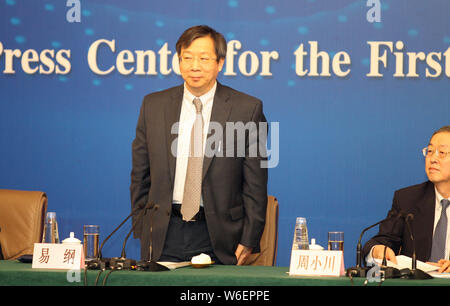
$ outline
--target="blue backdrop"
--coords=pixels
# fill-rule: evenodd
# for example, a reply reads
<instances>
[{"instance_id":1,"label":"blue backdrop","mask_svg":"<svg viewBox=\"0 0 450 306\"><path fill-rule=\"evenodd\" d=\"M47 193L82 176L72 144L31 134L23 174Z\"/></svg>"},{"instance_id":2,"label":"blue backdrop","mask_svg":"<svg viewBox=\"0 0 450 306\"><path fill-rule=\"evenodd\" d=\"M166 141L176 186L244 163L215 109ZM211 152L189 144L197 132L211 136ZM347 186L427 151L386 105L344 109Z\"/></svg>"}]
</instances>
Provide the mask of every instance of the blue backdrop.
<instances>
[{"instance_id":1,"label":"blue backdrop","mask_svg":"<svg viewBox=\"0 0 450 306\"><path fill-rule=\"evenodd\" d=\"M420 151L434 130L449 123L450 39L450 1L388 0L374 1L370 7L362 0L321 1L317 0L235 0L217 1L187 0L145 1L91 0L74 1L68 5L63 0L0 0L0 188L46 191L49 199L48 210L57 212L62 239L72 231L81 239L83 224L100 224L101 240L130 213L129 189L131 165L131 147L141 101L145 94L179 84L183 81L172 65L176 39L189 26L206 23L224 34L227 40L241 44L227 60L233 66L219 75L219 82L263 99L265 115L270 122L279 122L279 164L269 171L269 193L278 197L280 206L278 256L277 265L288 267L295 217L307 217L310 238L315 237L320 245L327 246L327 231L345 231L345 265L354 265L356 243L361 229L385 217L391 205L394 189L425 181L424 161ZM342 61L340 68L345 76L332 69L327 77L324 61L318 60L318 77L310 73L313 64L309 42L316 42L322 54ZM104 246L104 256L118 256L124 237L131 227L129 223ZM138 50L153 50L156 65L138 64ZM129 257L139 258L139 242L130 238L127 250ZM264 51L274 53L267 71L263 74L262 59ZM378 52L367 42L386 42ZM370 16L381 16L380 22L370 22L366 14L373 9ZM378 66L380 77L367 75ZM302 43L305 56L298 53ZM99 71L87 58L94 59Z\"/></svg>"}]
</instances>

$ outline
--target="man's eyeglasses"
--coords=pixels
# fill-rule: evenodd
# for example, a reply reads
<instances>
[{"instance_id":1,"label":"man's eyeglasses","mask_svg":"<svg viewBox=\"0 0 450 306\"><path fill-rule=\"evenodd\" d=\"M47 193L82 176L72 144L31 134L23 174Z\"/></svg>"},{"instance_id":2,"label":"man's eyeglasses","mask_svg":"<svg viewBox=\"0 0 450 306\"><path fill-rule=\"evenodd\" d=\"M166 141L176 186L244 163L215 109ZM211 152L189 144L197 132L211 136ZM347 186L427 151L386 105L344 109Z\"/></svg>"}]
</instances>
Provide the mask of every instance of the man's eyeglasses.
<instances>
[{"instance_id":1,"label":"man's eyeglasses","mask_svg":"<svg viewBox=\"0 0 450 306\"><path fill-rule=\"evenodd\" d=\"M201 66L206 66L213 62L211 61L215 61L218 59L216 58L212 58L208 56L203 56L197 57L190 55L184 55L181 57L181 61L186 64L188 65L192 65L196 59L197 59Z\"/></svg>"},{"instance_id":2,"label":"man's eyeglasses","mask_svg":"<svg viewBox=\"0 0 450 306\"><path fill-rule=\"evenodd\" d=\"M436 153L439 159L443 159L447 157L448 156L450 152L448 151L444 151L444 149L443 148L439 148L427 147L422 149L423 156L428 157L430 157L434 155Z\"/></svg>"}]
</instances>

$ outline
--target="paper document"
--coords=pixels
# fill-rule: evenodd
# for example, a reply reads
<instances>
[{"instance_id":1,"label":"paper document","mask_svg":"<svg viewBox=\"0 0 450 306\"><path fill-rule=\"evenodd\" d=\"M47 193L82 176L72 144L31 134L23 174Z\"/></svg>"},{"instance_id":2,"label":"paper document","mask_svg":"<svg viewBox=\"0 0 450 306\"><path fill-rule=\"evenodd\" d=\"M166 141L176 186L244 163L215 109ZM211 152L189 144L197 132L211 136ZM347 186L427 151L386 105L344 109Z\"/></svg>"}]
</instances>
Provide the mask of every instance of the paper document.
<instances>
[{"instance_id":1,"label":"paper document","mask_svg":"<svg viewBox=\"0 0 450 306\"><path fill-rule=\"evenodd\" d=\"M412 265L412 258L407 256L401 255L397 256L396 255L397 264L394 263L390 261L387 261L387 266L389 267L393 267L399 269L399 270L407 268L411 269ZM417 260L417 269L421 270L425 272L429 272L433 271L438 270L439 267L432 265L426 263L421 261ZM379 264L383 263L381 259L375 259L375 261Z\"/></svg>"},{"instance_id":2,"label":"paper document","mask_svg":"<svg viewBox=\"0 0 450 306\"><path fill-rule=\"evenodd\" d=\"M184 262L157 262L157 263L162 265L170 269L171 270L191 265L191 263L190 261L186 261Z\"/></svg>"},{"instance_id":3,"label":"paper document","mask_svg":"<svg viewBox=\"0 0 450 306\"><path fill-rule=\"evenodd\" d=\"M432 277L437 278L450 278L450 273L440 273L436 271L434 271L429 273Z\"/></svg>"}]
</instances>

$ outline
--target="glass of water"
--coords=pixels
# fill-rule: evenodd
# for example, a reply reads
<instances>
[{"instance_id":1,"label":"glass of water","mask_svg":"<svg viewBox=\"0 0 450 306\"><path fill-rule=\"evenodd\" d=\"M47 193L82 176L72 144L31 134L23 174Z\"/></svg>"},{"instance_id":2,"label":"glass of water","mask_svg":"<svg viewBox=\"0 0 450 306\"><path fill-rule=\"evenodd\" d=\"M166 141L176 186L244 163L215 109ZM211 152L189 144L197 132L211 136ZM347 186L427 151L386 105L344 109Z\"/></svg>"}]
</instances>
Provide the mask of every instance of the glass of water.
<instances>
[{"instance_id":1,"label":"glass of water","mask_svg":"<svg viewBox=\"0 0 450 306\"><path fill-rule=\"evenodd\" d=\"M344 251L344 232L339 232L335 231L337 232L328 232L328 250L339 251Z\"/></svg>"},{"instance_id":2,"label":"glass of water","mask_svg":"<svg viewBox=\"0 0 450 306\"><path fill-rule=\"evenodd\" d=\"M84 225L83 229L84 235L84 247L85 261L89 261L95 259L97 259L99 255L99 225Z\"/></svg>"}]
</instances>

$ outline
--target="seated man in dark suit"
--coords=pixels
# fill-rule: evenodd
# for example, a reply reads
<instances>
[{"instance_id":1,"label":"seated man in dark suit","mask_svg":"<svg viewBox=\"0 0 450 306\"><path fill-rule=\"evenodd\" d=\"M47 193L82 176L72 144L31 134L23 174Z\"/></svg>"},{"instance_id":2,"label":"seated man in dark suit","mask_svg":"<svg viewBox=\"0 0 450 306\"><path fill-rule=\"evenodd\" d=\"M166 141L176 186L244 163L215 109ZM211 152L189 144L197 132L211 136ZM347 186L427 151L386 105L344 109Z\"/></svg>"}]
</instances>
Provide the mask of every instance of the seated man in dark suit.
<instances>
[{"instance_id":1,"label":"seated man in dark suit","mask_svg":"<svg viewBox=\"0 0 450 306\"><path fill-rule=\"evenodd\" d=\"M413 218L410 222L415 241L417 260L433 263L440 266L439 272L450 270L449 256L450 252L450 237L448 217L450 217L450 209L447 209L450 203L450 126L444 126L435 132L432 136L427 147L422 150L425 157L425 170L429 180L423 183L398 190L394 193L393 204L388 216L399 214L407 215L412 214ZM396 254L405 255L411 257L413 252L413 242L410 237L409 230L404 218L394 218L388 219L380 225L378 234L371 239L364 245L363 252L367 262L371 262L374 258L381 259L386 250L386 259L396 263Z\"/></svg>"}]
</instances>

